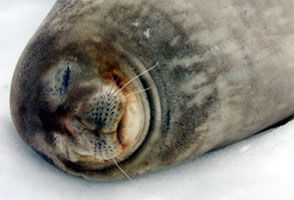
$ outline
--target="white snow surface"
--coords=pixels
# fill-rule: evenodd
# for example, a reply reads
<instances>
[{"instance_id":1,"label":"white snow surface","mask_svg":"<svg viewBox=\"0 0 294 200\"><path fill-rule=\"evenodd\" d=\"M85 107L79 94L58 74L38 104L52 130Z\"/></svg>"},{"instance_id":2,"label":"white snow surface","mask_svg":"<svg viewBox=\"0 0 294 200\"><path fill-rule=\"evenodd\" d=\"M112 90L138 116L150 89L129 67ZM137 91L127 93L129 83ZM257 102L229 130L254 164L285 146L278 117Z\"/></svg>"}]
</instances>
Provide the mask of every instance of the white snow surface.
<instances>
[{"instance_id":1,"label":"white snow surface","mask_svg":"<svg viewBox=\"0 0 294 200\"><path fill-rule=\"evenodd\" d=\"M150 174L135 178L133 183L127 180L107 183L90 181L67 175L49 164L42 159L25 144L18 135L11 119L9 108L9 97L10 85L14 68L26 44L55 2L54 0L8 0L0 0L0 111L0 200L53 200L61 200L65 199L76 200L109 200L114 199L139 200L179 200L184 199L213 200L247 199L266 200L294 200L294 120L281 127L269 130L242 141L213 152L208 153L192 160L176 166Z\"/></svg>"}]
</instances>

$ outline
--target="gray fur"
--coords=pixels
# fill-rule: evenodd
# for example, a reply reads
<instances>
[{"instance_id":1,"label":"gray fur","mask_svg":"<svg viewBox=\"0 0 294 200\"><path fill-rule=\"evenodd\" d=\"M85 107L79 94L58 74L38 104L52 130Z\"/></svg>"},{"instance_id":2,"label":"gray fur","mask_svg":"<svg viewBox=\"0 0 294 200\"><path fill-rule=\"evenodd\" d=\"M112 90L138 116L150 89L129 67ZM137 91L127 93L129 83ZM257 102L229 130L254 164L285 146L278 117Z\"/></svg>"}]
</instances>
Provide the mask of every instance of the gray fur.
<instances>
[{"instance_id":1,"label":"gray fur","mask_svg":"<svg viewBox=\"0 0 294 200\"><path fill-rule=\"evenodd\" d=\"M104 1L78 0L58 0L55 5L26 48L16 68L11 91L11 110L15 124L22 138L35 149L51 159L59 167L71 174L83 176L90 179L108 180L121 178L124 176L115 165L109 166L107 170L101 169L94 170L80 169L78 163L71 163L59 160L52 148L54 140L51 134L59 124L43 114L47 109L55 111L61 106L66 107L66 99L76 102L75 97L71 97L64 86L57 90L61 96L55 98L55 105L46 101L48 94L44 85L47 74L53 73L61 58L71 62L72 81L68 87L75 88L75 84L92 79L92 70L86 67L94 61L87 52L94 48L105 52L115 49L107 55L124 63L133 73L138 74L158 62L158 67L138 79L145 88L154 85L145 95L150 105L150 124L146 138L137 150L127 159L118 163L130 177L159 169L193 158L206 152L237 141L254 134L289 116L294 113L294 36L293 31L294 15L290 6L293 1L264 0L260 1L224 0L217 1L193 0L146 1L140 0ZM86 99L95 88L79 89L79 96ZM73 59L78 59L78 63Z\"/></svg>"}]
</instances>

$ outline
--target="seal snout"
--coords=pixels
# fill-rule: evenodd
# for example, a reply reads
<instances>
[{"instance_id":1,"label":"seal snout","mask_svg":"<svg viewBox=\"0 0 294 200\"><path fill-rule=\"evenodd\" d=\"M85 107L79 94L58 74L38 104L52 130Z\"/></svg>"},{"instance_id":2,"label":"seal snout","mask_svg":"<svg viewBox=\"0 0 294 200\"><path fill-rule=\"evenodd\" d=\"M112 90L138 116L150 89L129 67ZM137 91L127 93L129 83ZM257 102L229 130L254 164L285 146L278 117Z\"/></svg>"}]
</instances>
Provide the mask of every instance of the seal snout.
<instances>
[{"instance_id":1,"label":"seal snout","mask_svg":"<svg viewBox=\"0 0 294 200\"><path fill-rule=\"evenodd\" d=\"M104 93L96 95L86 103L85 107L82 112L81 116L83 123L91 129L101 130L102 131L107 132L111 132L115 130L119 121L124 110L124 107L122 101L123 101L121 96L120 98L115 92L110 93L109 91L108 93Z\"/></svg>"},{"instance_id":2,"label":"seal snout","mask_svg":"<svg viewBox=\"0 0 294 200\"><path fill-rule=\"evenodd\" d=\"M122 119L123 114L125 111L125 101L123 95L121 95L115 90L113 86L105 86L101 88L94 94L81 102L77 103L76 110L70 119L65 121L66 126L71 134L75 137L79 144L72 144L70 148L78 154L86 154L92 158L94 162L103 163L108 160L113 159L120 155L123 150L123 147L119 140L119 136L118 125Z\"/></svg>"}]
</instances>

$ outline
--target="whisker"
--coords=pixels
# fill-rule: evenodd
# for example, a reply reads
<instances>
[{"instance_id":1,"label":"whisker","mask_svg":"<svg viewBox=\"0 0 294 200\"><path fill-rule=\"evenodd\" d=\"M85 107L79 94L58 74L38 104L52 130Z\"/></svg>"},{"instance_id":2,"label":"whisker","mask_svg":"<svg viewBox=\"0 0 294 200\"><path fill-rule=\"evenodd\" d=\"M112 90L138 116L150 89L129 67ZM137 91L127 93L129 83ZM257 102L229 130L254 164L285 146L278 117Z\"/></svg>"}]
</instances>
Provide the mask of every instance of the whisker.
<instances>
[{"instance_id":1,"label":"whisker","mask_svg":"<svg viewBox=\"0 0 294 200\"><path fill-rule=\"evenodd\" d=\"M115 96L116 92L116 88L115 85L111 85L106 94L107 95L103 95L102 99L104 100L104 96L106 99L107 97L109 101L110 99L109 103L112 105L114 105L114 103L117 98ZM118 79L118 76L115 80L116 83Z\"/></svg>"},{"instance_id":2,"label":"whisker","mask_svg":"<svg viewBox=\"0 0 294 200\"><path fill-rule=\"evenodd\" d=\"M114 157L112 160L118 168L124 175L128 180L135 184L134 180L121 168L115 160Z\"/></svg>"},{"instance_id":3,"label":"whisker","mask_svg":"<svg viewBox=\"0 0 294 200\"><path fill-rule=\"evenodd\" d=\"M105 72L104 70L103 75L101 79L101 84L100 91L102 94L103 86L103 79L106 73L106 70Z\"/></svg>"},{"instance_id":4,"label":"whisker","mask_svg":"<svg viewBox=\"0 0 294 200\"><path fill-rule=\"evenodd\" d=\"M133 82L135 80L144 74L152 70L158 66L158 62L156 62L156 64L150 68L145 71L134 77L130 80L117 91L117 93L119 93L123 91L123 89Z\"/></svg>"},{"instance_id":5,"label":"whisker","mask_svg":"<svg viewBox=\"0 0 294 200\"><path fill-rule=\"evenodd\" d=\"M127 98L129 96L133 95L144 92L151 89L153 87L147 87L149 88L142 89L132 93L125 96Z\"/></svg>"},{"instance_id":6,"label":"whisker","mask_svg":"<svg viewBox=\"0 0 294 200\"><path fill-rule=\"evenodd\" d=\"M111 87L109 90L108 94L112 96L110 96L111 98L114 97L115 93L115 86L114 85L112 86ZM116 84L117 82L119 78L120 77L116 77L115 82ZM113 90L113 91L112 92L112 90Z\"/></svg>"}]
</instances>

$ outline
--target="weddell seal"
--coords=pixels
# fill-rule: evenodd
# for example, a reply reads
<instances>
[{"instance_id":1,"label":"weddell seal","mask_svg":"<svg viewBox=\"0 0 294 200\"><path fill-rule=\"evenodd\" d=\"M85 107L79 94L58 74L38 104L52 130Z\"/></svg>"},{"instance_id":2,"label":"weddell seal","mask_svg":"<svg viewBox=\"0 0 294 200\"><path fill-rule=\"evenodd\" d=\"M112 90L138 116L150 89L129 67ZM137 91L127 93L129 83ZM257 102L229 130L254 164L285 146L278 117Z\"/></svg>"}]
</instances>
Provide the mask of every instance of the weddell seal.
<instances>
[{"instance_id":1,"label":"weddell seal","mask_svg":"<svg viewBox=\"0 0 294 200\"><path fill-rule=\"evenodd\" d=\"M292 8L293 1L263 0L259 1L225 0L212 1L200 0L65 0L58 0L25 49L16 67L11 88L11 111L14 123L22 139L36 151L59 168L70 174L90 179L107 180L119 179L127 176L131 177L167 167L193 158L211 150L216 149L240 140L256 133L294 114L294 16Z\"/></svg>"}]
</instances>

